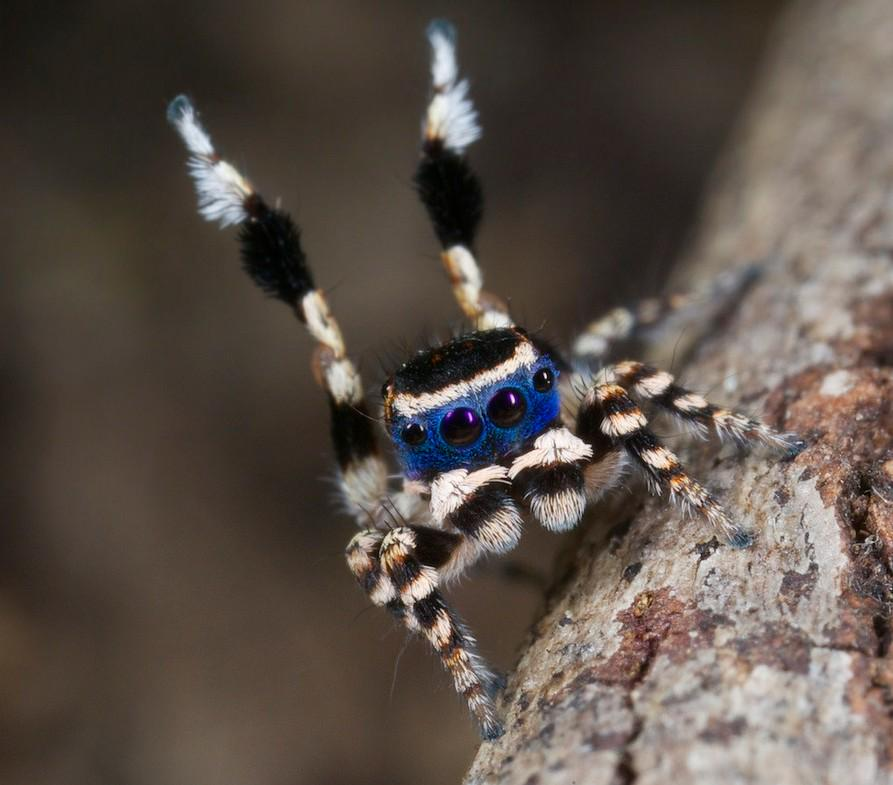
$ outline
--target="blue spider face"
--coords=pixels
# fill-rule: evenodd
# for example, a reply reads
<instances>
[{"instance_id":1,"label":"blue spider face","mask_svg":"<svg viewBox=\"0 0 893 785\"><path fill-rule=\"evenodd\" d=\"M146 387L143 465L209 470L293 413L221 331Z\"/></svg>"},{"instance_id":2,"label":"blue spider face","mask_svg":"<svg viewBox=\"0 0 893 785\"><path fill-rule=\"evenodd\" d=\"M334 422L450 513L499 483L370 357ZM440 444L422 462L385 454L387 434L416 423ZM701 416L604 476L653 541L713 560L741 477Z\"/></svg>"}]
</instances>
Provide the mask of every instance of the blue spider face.
<instances>
[{"instance_id":1,"label":"blue spider face","mask_svg":"<svg viewBox=\"0 0 893 785\"><path fill-rule=\"evenodd\" d=\"M540 434L559 417L560 401L557 386L558 370L550 357L537 349L524 332L516 328L504 328L471 334L421 354L401 367L384 389L386 423L405 474L409 479L429 479L438 473L459 468L470 469L499 462L519 452L523 444Z\"/></svg>"}]
</instances>

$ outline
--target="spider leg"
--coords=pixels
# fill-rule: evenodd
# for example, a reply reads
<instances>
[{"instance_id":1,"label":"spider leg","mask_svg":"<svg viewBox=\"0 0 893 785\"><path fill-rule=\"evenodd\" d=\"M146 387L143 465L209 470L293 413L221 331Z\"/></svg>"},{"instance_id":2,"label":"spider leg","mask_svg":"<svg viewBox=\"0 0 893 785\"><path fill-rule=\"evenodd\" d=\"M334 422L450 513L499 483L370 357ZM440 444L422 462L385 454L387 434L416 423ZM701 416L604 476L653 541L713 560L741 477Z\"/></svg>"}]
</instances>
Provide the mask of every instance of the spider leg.
<instances>
[{"instance_id":1,"label":"spider leg","mask_svg":"<svg viewBox=\"0 0 893 785\"><path fill-rule=\"evenodd\" d=\"M708 520L731 544L741 547L748 545L752 538L745 529L731 520L717 499L699 483L688 475L677 456L662 444L648 426L648 421L642 411L619 384L606 383L593 386L586 394L581 405L577 430L586 438L590 434L599 433L624 449L633 460L644 470L654 492L667 492L671 500L684 510L693 512Z\"/></svg>"},{"instance_id":2,"label":"spider leg","mask_svg":"<svg viewBox=\"0 0 893 785\"><path fill-rule=\"evenodd\" d=\"M429 27L427 33L432 53L432 96L424 119L421 157L414 178L415 186L433 224L442 248L441 257L460 307L476 329L487 329L512 325L506 304L483 289L482 273L473 253L473 243L483 211L483 192L478 178L467 163L464 150L481 135L476 111L469 97L467 79L459 80L455 53L456 33L451 24L436 20Z\"/></svg>"},{"instance_id":3,"label":"spider leg","mask_svg":"<svg viewBox=\"0 0 893 785\"><path fill-rule=\"evenodd\" d=\"M495 465L471 472L461 469L440 473L431 484L431 514L437 524L455 529L464 534L484 551L503 553L515 547L520 539L522 528L521 514L512 496L508 469Z\"/></svg>"},{"instance_id":4,"label":"spider leg","mask_svg":"<svg viewBox=\"0 0 893 785\"><path fill-rule=\"evenodd\" d=\"M286 212L269 206L248 181L216 152L189 99L179 95L169 106L168 117L183 139L191 155L187 166L195 182L200 212L206 219L219 222L221 226L240 225L239 238L244 269L263 291L289 305L317 343L313 364L314 376L327 394L330 411L331 433L339 469L339 487L348 510L363 524L381 511L381 501L387 494L386 466L378 451L374 431L374 421L366 406L360 375L348 356L340 327L331 312L325 294L316 287L302 247L299 229Z\"/></svg>"},{"instance_id":5,"label":"spider leg","mask_svg":"<svg viewBox=\"0 0 893 785\"><path fill-rule=\"evenodd\" d=\"M781 433L757 420L737 412L714 405L701 396L675 383L674 376L644 363L633 361L625 361L609 367L605 371L605 377L608 382L617 384L628 390L633 397L652 402L692 429L700 436L705 437L712 432L724 439L731 439L741 446L755 442L796 455L806 446L795 434Z\"/></svg>"},{"instance_id":6,"label":"spider leg","mask_svg":"<svg viewBox=\"0 0 893 785\"><path fill-rule=\"evenodd\" d=\"M388 608L409 630L427 640L452 678L455 690L464 697L471 713L479 725L482 737L489 740L502 736L503 729L496 710L494 695L501 682L476 652L474 639L460 619L447 604L438 588L444 574L462 546L463 536L426 527L395 527L386 533L372 529L357 534L348 545L346 556L351 570L374 604Z\"/></svg>"},{"instance_id":7,"label":"spider leg","mask_svg":"<svg viewBox=\"0 0 893 785\"><path fill-rule=\"evenodd\" d=\"M674 293L641 300L633 306L615 308L603 316L589 323L572 343L572 359L575 365L588 366L599 366L609 357L616 346L659 327L677 315L685 316L687 321L712 322L710 310L717 310L731 299L737 296L756 279L760 271L758 265L747 265L720 275L710 282L705 289Z\"/></svg>"}]
</instances>

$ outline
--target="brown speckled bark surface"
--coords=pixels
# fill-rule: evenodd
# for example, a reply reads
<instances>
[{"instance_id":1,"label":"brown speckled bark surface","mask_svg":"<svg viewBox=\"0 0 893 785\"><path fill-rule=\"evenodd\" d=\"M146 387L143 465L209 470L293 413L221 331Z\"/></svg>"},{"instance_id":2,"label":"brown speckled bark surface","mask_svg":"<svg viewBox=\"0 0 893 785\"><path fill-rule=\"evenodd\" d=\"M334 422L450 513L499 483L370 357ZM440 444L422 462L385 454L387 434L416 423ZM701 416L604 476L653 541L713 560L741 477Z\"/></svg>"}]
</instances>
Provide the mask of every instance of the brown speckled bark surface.
<instances>
[{"instance_id":1,"label":"brown speckled bark surface","mask_svg":"<svg viewBox=\"0 0 893 785\"><path fill-rule=\"evenodd\" d=\"M552 593L548 610L535 627L503 698L506 736L482 747L467 777L467 783L639 783L853 783L893 783L893 659L890 655L893 537L893 16L890 0L800 3L786 15L768 54L761 83L705 215L685 273L694 280L755 258L768 259L766 273L718 332L701 345L683 372L684 383L745 410L761 410L771 424L802 434L811 446L791 463L762 455L680 448L692 471L723 497L727 507L759 533L755 547L737 551L715 541L704 523L684 520L662 502L620 503L619 523L594 523L585 530L566 574Z\"/></svg>"}]
</instances>

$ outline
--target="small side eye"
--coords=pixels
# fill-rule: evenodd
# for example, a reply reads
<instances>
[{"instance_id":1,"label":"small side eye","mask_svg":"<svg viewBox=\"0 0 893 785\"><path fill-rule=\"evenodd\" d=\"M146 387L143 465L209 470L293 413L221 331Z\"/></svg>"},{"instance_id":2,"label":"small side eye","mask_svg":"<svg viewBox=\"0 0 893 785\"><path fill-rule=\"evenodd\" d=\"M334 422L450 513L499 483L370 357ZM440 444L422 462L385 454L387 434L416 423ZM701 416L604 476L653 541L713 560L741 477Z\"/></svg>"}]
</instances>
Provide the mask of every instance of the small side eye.
<instances>
[{"instance_id":1,"label":"small side eye","mask_svg":"<svg viewBox=\"0 0 893 785\"><path fill-rule=\"evenodd\" d=\"M526 411L526 402L519 390L511 388L505 388L498 391L491 399L487 408L487 414L491 422L497 426L503 428L511 427L521 420Z\"/></svg>"},{"instance_id":2,"label":"small side eye","mask_svg":"<svg viewBox=\"0 0 893 785\"><path fill-rule=\"evenodd\" d=\"M411 423L403 428L401 435L403 441L411 446L417 446L423 443L427 437L427 433L425 427L418 423Z\"/></svg>"},{"instance_id":3,"label":"small side eye","mask_svg":"<svg viewBox=\"0 0 893 785\"><path fill-rule=\"evenodd\" d=\"M542 368L533 375L533 384L534 388L537 392L544 393L552 389L554 382L554 372L548 368Z\"/></svg>"},{"instance_id":4,"label":"small side eye","mask_svg":"<svg viewBox=\"0 0 893 785\"><path fill-rule=\"evenodd\" d=\"M460 407L448 412L444 417L441 424L441 433L445 441L452 446L463 446L468 445L476 441L482 432L482 421L480 416L472 409L465 407Z\"/></svg>"}]
</instances>

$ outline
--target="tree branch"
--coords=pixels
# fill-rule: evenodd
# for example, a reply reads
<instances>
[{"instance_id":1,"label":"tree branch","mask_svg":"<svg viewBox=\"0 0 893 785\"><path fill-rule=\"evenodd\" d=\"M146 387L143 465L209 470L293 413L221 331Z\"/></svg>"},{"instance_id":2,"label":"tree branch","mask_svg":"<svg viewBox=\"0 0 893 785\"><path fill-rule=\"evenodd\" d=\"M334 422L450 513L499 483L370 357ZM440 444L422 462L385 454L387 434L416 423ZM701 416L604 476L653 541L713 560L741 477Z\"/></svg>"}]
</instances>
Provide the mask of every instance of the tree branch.
<instances>
[{"instance_id":1,"label":"tree branch","mask_svg":"<svg viewBox=\"0 0 893 785\"><path fill-rule=\"evenodd\" d=\"M890 655L893 542L893 204L893 6L886 0L820 1L794 5L777 31L759 89L717 187L710 196L697 243L684 270L700 279L755 258L768 259L766 273L684 370L688 387L721 384L712 397L746 410L761 407L768 422L806 437L810 447L793 461L697 448L684 452L693 473L723 497L726 507L759 533L754 547L738 551L719 543L701 522L684 520L660 499L620 513L622 523L589 525L531 636L503 699L507 733L497 742L482 745L467 778L467 783L742 783L893 782L893 660Z\"/></svg>"}]
</instances>

